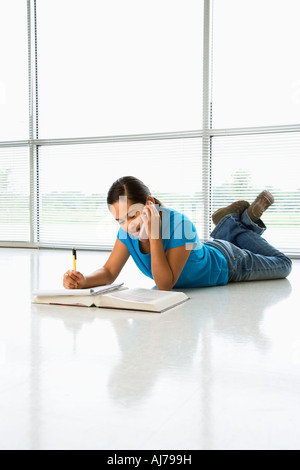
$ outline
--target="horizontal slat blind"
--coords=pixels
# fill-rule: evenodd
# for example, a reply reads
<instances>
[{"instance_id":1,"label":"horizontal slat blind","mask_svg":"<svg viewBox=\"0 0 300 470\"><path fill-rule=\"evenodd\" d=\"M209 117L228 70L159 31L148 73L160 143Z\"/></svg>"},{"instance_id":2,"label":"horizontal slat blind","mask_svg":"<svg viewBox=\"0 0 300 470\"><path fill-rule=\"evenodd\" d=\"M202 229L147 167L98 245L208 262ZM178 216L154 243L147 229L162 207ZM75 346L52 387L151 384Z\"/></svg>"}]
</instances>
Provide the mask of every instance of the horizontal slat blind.
<instances>
[{"instance_id":1,"label":"horizontal slat blind","mask_svg":"<svg viewBox=\"0 0 300 470\"><path fill-rule=\"evenodd\" d=\"M300 10L300 0L214 0L213 31L213 75L212 79L213 95L213 128L249 127L300 124L300 62L297 58L299 54L300 32L299 24Z\"/></svg>"},{"instance_id":2,"label":"horizontal slat blind","mask_svg":"<svg viewBox=\"0 0 300 470\"><path fill-rule=\"evenodd\" d=\"M204 0L172 0L147 2L139 0L100 2L96 0L86 0L84 10L79 0L14 0L0 5L0 35L5 46L0 53L3 72L0 78L0 242L33 242L37 245L112 247L118 228L106 206L106 192L114 179L131 173L145 181L155 195L167 205L186 213L196 223L201 239L209 235L210 212L239 198L253 200L262 189L266 188L274 193L277 202L263 215L269 229L266 235L269 241L289 254L300 254L299 219L299 182L300 132L294 132L300 116L299 61L295 60L300 36L298 25L299 0L275 1L206 0L206 12L213 3L213 31L203 15ZM213 60L203 64L203 18L205 22L207 45L212 38ZM28 51L31 61L30 97L36 90L36 107L28 104ZM99 136L145 134L153 135L127 137L127 142ZM94 136L102 143L80 143L76 139ZM207 129L208 107L211 113L211 129ZM167 134L175 131L186 138L176 138ZM39 125L35 135L27 132L35 127L33 120ZM33 152L30 169L28 143ZM198 136L204 121L203 141ZM28 6L28 37L26 27L26 6ZM277 125L275 129L257 127ZM60 144L59 138L70 140ZM33 140L38 135L44 141Z\"/></svg>"},{"instance_id":3,"label":"horizontal slat blind","mask_svg":"<svg viewBox=\"0 0 300 470\"><path fill-rule=\"evenodd\" d=\"M30 242L30 181L29 158L29 153L28 148L7 148L0 148L0 241L9 241Z\"/></svg>"},{"instance_id":4,"label":"horizontal slat blind","mask_svg":"<svg viewBox=\"0 0 300 470\"><path fill-rule=\"evenodd\" d=\"M199 138L177 139L73 145L43 146L39 149L40 205L39 214L40 225L39 232L41 243L56 245L81 245L111 247L115 242L118 226L109 212L106 203L106 196L109 188L114 181L121 176L132 175L141 179L150 189L153 195L160 199L165 205L184 212L196 223L201 237L203 225L202 168L201 157L202 145L200 137Z\"/></svg>"},{"instance_id":5,"label":"horizontal slat blind","mask_svg":"<svg viewBox=\"0 0 300 470\"><path fill-rule=\"evenodd\" d=\"M0 3L0 107L0 141L17 140L27 139L29 126L28 123L28 75L27 26L27 2L24 0L16 0L6 1L2 0Z\"/></svg>"},{"instance_id":6,"label":"horizontal slat blind","mask_svg":"<svg viewBox=\"0 0 300 470\"><path fill-rule=\"evenodd\" d=\"M265 189L269 190L275 197L275 203L264 213L263 220L269 228L265 233L265 238L275 246L290 254L300 254L300 185L299 174L300 152L300 133L291 133L239 136L213 137L212 142L212 160L213 164L212 175L213 201L213 211L227 205L236 200L243 199L247 200L251 203L260 192Z\"/></svg>"},{"instance_id":7,"label":"horizontal slat blind","mask_svg":"<svg viewBox=\"0 0 300 470\"><path fill-rule=\"evenodd\" d=\"M84 0L37 0L38 39L39 105L39 138L56 138L151 133L200 129L202 122L202 68L203 0Z\"/></svg>"}]
</instances>

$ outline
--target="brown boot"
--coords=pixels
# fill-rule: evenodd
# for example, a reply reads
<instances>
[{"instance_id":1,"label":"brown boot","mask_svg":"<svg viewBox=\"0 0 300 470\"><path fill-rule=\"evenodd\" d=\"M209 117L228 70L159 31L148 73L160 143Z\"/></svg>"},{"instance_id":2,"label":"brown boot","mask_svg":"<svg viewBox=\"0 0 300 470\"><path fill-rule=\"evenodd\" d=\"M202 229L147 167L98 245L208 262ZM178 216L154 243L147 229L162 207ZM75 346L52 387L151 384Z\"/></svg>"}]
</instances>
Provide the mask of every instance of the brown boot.
<instances>
[{"instance_id":1,"label":"brown boot","mask_svg":"<svg viewBox=\"0 0 300 470\"><path fill-rule=\"evenodd\" d=\"M265 211L273 204L275 200L272 194L268 191L264 190L259 194L255 200L250 206L247 211L250 218L252 220L255 222L259 220L261 217L264 211Z\"/></svg>"},{"instance_id":2,"label":"brown boot","mask_svg":"<svg viewBox=\"0 0 300 470\"><path fill-rule=\"evenodd\" d=\"M214 212L212 216L213 223L216 225L227 215L230 214L236 214L240 215L250 206L249 202L241 200L242 201L237 201L226 207L220 209Z\"/></svg>"}]
</instances>

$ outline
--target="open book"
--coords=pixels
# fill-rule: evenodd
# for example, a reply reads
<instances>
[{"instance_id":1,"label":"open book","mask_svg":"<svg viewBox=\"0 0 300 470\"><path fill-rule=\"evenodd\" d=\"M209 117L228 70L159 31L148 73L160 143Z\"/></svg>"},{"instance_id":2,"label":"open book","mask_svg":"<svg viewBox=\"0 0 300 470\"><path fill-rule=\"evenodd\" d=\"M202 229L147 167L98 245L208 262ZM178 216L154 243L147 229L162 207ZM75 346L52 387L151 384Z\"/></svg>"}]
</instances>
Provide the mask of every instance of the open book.
<instances>
[{"instance_id":1,"label":"open book","mask_svg":"<svg viewBox=\"0 0 300 470\"><path fill-rule=\"evenodd\" d=\"M114 292L104 293L98 290L99 288L93 288L94 292L90 292L90 289L78 290L42 291L35 291L33 303L40 304L79 306L131 310L144 311L156 313L161 313L182 303L189 299L187 295L181 292L171 291L162 291L139 288L132 289L122 288L117 290L114 286Z\"/></svg>"},{"instance_id":2,"label":"open book","mask_svg":"<svg viewBox=\"0 0 300 470\"><path fill-rule=\"evenodd\" d=\"M123 283L116 283L112 284L96 287L85 289L66 289L44 290L37 290L33 291L33 296L46 297L53 297L68 296L72 297L77 296L75 297L82 296L95 296L100 294L104 294L112 291L120 289L123 285Z\"/></svg>"}]
</instances>

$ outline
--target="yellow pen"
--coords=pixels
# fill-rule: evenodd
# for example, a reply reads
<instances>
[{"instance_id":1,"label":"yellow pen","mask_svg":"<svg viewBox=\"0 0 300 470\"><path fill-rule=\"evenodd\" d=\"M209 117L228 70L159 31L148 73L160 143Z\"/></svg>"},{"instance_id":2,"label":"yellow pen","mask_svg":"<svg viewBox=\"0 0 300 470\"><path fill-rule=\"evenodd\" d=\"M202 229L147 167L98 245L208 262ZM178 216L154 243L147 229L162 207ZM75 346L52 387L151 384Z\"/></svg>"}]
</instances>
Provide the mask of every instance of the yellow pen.
<instances>
[{"instance_id":1,"label":"yellow pen","mask_svg":"<svg viewBox=\"0 0 300 470\"><path fill-rule=\"evenodd\" d=\"M76 271L76 266L77 254L76 249L74 249L72 250L73 258L73 270ZM75 288L77 288L77 284L76 283Z\"/></svg>"}]
</instances>

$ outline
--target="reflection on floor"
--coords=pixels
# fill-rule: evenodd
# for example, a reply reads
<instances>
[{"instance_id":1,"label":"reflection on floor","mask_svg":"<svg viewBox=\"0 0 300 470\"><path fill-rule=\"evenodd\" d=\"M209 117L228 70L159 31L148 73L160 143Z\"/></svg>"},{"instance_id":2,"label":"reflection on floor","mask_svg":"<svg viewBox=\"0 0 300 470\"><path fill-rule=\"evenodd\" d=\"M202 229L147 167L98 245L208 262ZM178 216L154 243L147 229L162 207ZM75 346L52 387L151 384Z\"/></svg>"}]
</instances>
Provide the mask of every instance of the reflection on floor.
<instances>
[{"instance_id":1,"label":"reflection on floor","mask_svg":"<svg viewBox=\"0 0 300 470\"><path fill-rule=\"evenodd\" d=\"M1 249L0 253L1 309L0 320L0 449L282 449L300 449L300 325L299 302L300 261L294 261L294 270L287 280L232 284L222 287L188 290L191 299L185 304L161 315L79 308L31 305L31 289L61 287L62 273L73 266L69 251ZM78 270L87 273L102 265L109 253L78 252ZM128 287L141 286L152 288L153 282L138 272L130 260L120 277Z\"/></svg>"}]
</instances>

